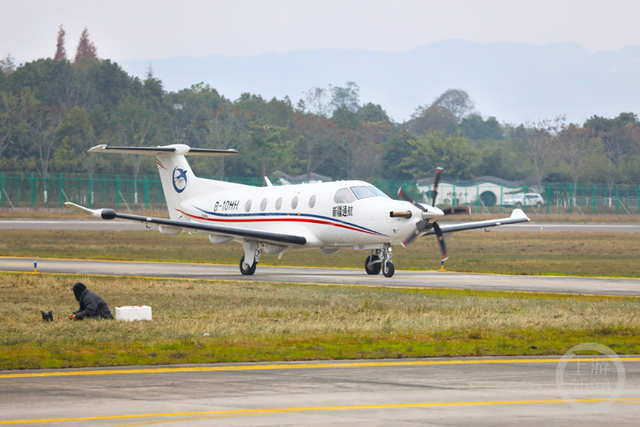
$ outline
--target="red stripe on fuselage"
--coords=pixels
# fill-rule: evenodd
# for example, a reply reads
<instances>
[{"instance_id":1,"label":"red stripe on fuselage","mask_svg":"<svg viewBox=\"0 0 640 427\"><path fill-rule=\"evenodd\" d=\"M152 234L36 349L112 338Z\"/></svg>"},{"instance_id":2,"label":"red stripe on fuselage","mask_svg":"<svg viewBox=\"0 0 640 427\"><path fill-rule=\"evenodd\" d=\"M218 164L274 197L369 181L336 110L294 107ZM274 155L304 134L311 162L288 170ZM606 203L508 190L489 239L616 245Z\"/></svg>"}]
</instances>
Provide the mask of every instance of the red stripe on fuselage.
<instances>
[{"instance_id":1,"label":"red stripe on fuselage","mask_svg":"<svg viewBox=\"0 0 640 427\"><path fill-rule=\"evenodd\" d=\"M205 221L218 222L285 222L289 221L313 223L324 225L330 225L354 231L362 232L376 236L382 236L382 235L340 224L333 223L326 221L317 220L313 219L301 218L294 216L283 218L259 219L260 220L250 219L219 219L205 218L190 214L177 209L180 212L192 218Z\"/></svg>"}]
</instances>

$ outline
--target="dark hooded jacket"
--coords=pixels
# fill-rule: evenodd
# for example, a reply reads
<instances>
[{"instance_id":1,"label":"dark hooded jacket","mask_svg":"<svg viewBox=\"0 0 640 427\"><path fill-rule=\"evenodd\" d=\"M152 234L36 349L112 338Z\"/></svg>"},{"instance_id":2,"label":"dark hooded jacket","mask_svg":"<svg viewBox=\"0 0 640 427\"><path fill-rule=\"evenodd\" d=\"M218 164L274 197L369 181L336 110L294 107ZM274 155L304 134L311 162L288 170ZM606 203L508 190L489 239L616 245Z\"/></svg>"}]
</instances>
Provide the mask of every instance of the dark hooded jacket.
<instances>
[{"instance_id":1,"label":"dark hooded jacket","mask_svg":"<svg viewBox=\"0 0 640 427\"><path fill-rule=\"evenodd\" d=\"M80 304L80 309L74 312L77 320L81 320L85 318L104 319L114 319L108 307L102 298L96 294L88 290L84 284L80 283L76 283L73 287L73 291L76 299Z\"/></svg>"}]
</instances>

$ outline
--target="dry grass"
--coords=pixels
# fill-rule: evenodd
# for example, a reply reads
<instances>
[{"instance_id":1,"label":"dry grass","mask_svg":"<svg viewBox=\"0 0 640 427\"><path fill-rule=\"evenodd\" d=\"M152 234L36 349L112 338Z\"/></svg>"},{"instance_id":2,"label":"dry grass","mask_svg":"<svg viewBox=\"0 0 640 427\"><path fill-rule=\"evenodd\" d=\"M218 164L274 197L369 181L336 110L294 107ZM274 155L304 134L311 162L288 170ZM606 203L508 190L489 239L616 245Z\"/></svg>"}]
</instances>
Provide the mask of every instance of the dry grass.
<instances>
[{"instance_id":1,"label":"dry grass","mask_svg":"<svg viewBox=\"0 0 640 427\"><path fill-rule=\"evenodd\" d=\"M516 232L495 232L471 231L452 234L447 240L450 256L445 268L450 271L485 272L513 274L547 274L589 276L640 277L640 239L637 234L619 233ZM156 231L122 232L108 231L0 230L0 255L52 258L107 259L119 260L164 261L195 263L237 264L243 253L239 244L212 245L204 235L191 235L184 233L177 236L162 235ZM265 265L314 266L362 268L368 251L343 250L331 255L325 255L316 250L292 250L286 252L280 261L276 255L263 255L261 263ZM440 255L435 238L421 238L406 248L394 248L394 261L397 269L404 270L410 269L419 270L438 269Z\"/></svg>"},{"instance_id":2,"label":"dry grass","mask_svg":"<svg viewBox=\"0 0 640 427\"><path fill-rule=\"evenodd\" d=\"M132 323L105 321L72 322L65 319L77 306L70 289L75 277L3 273L0 277L0 368L82 366L163 363L192 363L222 361L325 359L380 357L419 357L441 355L518 354L555 354L583 341L601 342L622 353L637 353L640 349L636 336L640 329L640 298L624 298L537 295L500 292L378 289L365 287L288 285L257 283L225 283L206 281L115 279L87 277L81 281L105 298L110 307L144 303L153 307L153 321ZM39 310L53 310L57 323L43 323Z\"/></svg>"}]
</instances>

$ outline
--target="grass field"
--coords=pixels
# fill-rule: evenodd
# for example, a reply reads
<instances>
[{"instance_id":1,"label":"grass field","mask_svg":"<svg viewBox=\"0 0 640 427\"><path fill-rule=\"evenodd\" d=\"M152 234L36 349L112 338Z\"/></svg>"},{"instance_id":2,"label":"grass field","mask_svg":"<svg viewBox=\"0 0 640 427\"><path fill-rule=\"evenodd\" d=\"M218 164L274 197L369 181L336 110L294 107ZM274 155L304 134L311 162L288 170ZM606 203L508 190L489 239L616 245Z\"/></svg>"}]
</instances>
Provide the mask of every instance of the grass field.
<instances>
[{"instance_id":1,"label":"grass field","mask_svg":"<svg viewBox=\"0 0 640 427\"><path fill-rule=\"evenodd\" d=\"M617 233L516 232L495 232L472 231L452 234L446 238L450 255L445 268L450 271L485 272L512 274L535 274L624 277L640 277L640 239L637 234ZM155 231L121 232L110 231L0 230L0 255L51 258L66 258L180 262L193 263L237 264L243 253L240 244L212 245L204 235L183 233L177 236L166 236ZM368 251L343 250L331 255L324 255L318 250L289 250L280 261L276 255L263 255L261 263L265 265L314 266L362 268ZM434 237L418 239L407 248L394 247L394 262L397 270L439 270L440 253Z\"/></svg>"},{"instance_id":2,"label":"grass field","mask_svg":"<svg viewBox=\"0 0 640 427\"><path fill-rule=\"evenodd\" d=\"M622 354L640 354L640 299L628 297L607 297L440 290L418 290L339 286L290 285L262 283L225 283L209 281L122 279L87 277L81 279L89 288L104 297L111 308L121 305L145 304L153 307L153 322L75 321L65 320L78 306L70 289L77 277L5 273L0 275L0 369L46 368L148 364L367 358L402 358L406 357L561 354L573 346L585 342L599 342ZM57 322L44 324L39 311L53 310Z\"/></svg>"}]
</instances>

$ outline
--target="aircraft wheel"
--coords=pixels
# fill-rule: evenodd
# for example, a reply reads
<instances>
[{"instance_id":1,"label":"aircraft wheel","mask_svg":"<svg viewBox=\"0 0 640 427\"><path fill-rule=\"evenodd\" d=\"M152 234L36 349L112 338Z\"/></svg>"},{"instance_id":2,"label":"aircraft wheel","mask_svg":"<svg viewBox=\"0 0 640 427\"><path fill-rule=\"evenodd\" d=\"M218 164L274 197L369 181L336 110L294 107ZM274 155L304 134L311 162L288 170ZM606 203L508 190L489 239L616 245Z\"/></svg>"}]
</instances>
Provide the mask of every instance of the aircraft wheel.
<instances>
[{"instance_id":1,"label":"aircraft wheel","mask_svg":"<svg viewBox=\"0 0 640 427\"><path fill-rule=\"evenodd\" d=\"M379 262L380 258L376 255L371 255L366 258L365 265L365 271L370 275L377 275L379 274L381 270L382 264ZM377 263L370 265L370 263L376 261L378 261Z\"/></svg>"},{"instance_id":2,"label":"aircraft wheel","mask_svg":"<svg viewBox=\"0 0 640 427\"><path fill-rule=\"evenodd\" d=\"M245 258L244 255L243 255L240 261L239 267L242 274L243 275L253 275L256 269L257 264L258 263L254 262L253 266L250 267L247 263L244 262Z\"/></svg>"},{"instance_id":3,"label":"aircraft wheel","mask_svg":"<svg viewBox=\"0 0 640 427\"><path fill-rule=\"evenodd\" d=\"M522 209L523 205L522 204L518 202L518 203L515 204L515 208L520 209Z\"/></svg>"},{"instance_id":4,"label":"aircraft wheel","mask_svg":"<svg viewBox=\"0 0 640 427\"><path fill-rule=\"evenodd\" d=\"M383 275L388 278L392 277L394 275L395 269L394 265L389 261L385 264L385 266L383 270Z\"/></svg>"}]
</instances>

